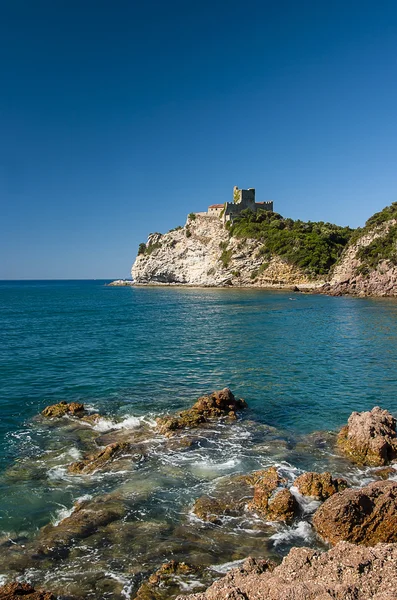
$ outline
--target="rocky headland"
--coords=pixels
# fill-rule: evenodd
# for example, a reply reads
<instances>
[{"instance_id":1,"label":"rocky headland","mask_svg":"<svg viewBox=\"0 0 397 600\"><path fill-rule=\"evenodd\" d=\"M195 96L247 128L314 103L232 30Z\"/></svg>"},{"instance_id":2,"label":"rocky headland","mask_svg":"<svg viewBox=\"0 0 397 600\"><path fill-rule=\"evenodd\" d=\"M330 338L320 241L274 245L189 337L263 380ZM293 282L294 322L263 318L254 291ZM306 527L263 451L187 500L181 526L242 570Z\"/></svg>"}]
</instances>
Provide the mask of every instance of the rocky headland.
<instances>
[{"instance_id":1,"label":"rocky headland","mask_svg":"<svg viewBox=\"0 0 397 600\"><path fill-rule=\"evenodd\" d=\"M397 202L369 218L364 227L355 230L326 223L305 223L285 218L274 212L260 210L255 213L244 210L234 220L225 223L221 216L211 216L205 213L191 213L183 227L178 227L165 234L155 233L149 235L147 243L140 245L131 273L135 284L183 285L217 287L228 287L296 288L300 291L314 291L334 295L351 294L361 296L397 296Z\"/></svg>"}]
</instances>

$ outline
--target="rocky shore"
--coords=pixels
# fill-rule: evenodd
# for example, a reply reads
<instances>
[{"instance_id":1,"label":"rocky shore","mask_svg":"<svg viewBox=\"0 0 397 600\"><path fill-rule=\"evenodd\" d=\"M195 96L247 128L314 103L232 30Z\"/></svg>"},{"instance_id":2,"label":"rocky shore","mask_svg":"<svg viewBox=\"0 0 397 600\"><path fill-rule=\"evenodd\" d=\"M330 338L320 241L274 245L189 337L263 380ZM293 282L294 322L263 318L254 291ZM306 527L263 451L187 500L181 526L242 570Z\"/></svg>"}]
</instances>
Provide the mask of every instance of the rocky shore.
<instances>
[{"instance_id":1,"label":"rocky shore","mask_svg":"<svg viewBox=\"0 0 397 600\"><path fill-rule=\"evenodd\" d=\"M307 471L290 477L280 463L246 473L236 473L219 479L208 494L196 497L191 507L191 525L186 521L171 532L175 541L174 558L168 562L160 561L167 553L162 547L162 538L170 536L169 525L132 519L139 506L144 507L148 491L121 487L103 495L85 497L77 501L67 516L46 525L31 540L7 540L0 544L0 568L8 572L9 581L0 588L0 600L6 600L23 595L34 600L99 598L106 597L146 600L163 600L172 598L196 600L301 600L320 599L389 600L396 598L397 572L397 483L393 466L397 456L396 420L389 412L376 407L370 411L352 414L338 435L330 438L330 449L343 460L366 470L368 483L359 487L348 477L335 476L329 471ZM38 418L53 428L65 427L79 437L86 450L79 460L67 464L68 477L89 478L108 473L115 474L138 468L149 456L148 443L156 444L163 456L173 456L177 452L190 452L203 443L202 433L228 436L248 409L247 404L226 388L201 397L189 409L158 417L153 426L131 431L116 426L108 433L98 435L103 417L79 403L62 402L46 407ZM158 555L152 557L158 568L151 571L142 564L131 567L135 582L128 593L120 589L111 591L106 581L85 577L65 593L48 577L40 579L40 573L65 565L69 572L76 568L88 548L112 550L112 562L122 559L120 539L133 544L141 557L149 536L158 536ZM277 525L291 531L303 525L313 531L316 548L292 548L281 563L256 549L256 556L241 560L250 553L249 543L229 557L240 564L218 580L203 559L205 553L217 552L217 545L230 521L250 524L274 537ZM203 588L207 582L208 590L189 594L192 587ZM29 580L30 573L35 573L34 581ZM14 477L18 470L17 464L12 472ZM22 583L27 575L29 583Z\"/></svg>"}]
</instances>

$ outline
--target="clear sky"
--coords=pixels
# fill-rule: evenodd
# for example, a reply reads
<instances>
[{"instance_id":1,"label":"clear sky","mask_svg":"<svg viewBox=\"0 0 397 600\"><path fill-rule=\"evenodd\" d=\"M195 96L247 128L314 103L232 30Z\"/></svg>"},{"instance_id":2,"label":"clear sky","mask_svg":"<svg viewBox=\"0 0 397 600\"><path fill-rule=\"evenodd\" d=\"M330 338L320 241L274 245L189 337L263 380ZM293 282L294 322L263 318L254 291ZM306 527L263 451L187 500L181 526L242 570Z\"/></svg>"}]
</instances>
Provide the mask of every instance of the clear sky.
<instances>
[{"instance_id":1,"label":"clear sky","mask_svg":"<svg viewBox=\"0 0 397 600\"><path fill-rule=\"evenodd\" d=\"M188 212L205 210L209 203L231 200L233 186L257 188L257 201L272 199L281 215L308 220L323 220L351 226L362 225L371 214L397 199L397 0L240 0L167 0L0 0L0 279L37 278L127 278L139 244L152 231L165 231L184 223Z\"/></svg>"}]
</instances>

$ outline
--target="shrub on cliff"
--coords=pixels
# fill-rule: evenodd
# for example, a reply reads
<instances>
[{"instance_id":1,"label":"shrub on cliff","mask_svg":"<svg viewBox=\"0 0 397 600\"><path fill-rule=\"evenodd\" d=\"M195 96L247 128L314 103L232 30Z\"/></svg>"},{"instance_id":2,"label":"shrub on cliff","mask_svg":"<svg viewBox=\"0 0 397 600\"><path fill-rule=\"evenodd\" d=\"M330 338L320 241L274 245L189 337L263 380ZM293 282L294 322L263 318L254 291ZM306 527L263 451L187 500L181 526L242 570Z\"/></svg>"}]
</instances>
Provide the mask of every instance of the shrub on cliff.
<instances>
[{"instance_id":1,"label":"shrub on cliff","mask_svg":"<svg viewBox=\"0 0 397 600\"><path fill-rule=\"evenodd\" d=\"M268 211L259 211L255 213L250 210L243 210L229 227L230 234L237 238L248 238L260 240L264 243L260 253L269 258L274 254L301 268L311 275L322 275L326 274L339 257L350 238L354 230L348 227L341 227L330 223L297 221L287 218L283 218L280 214Z\"/></svg>"}]
</instances>

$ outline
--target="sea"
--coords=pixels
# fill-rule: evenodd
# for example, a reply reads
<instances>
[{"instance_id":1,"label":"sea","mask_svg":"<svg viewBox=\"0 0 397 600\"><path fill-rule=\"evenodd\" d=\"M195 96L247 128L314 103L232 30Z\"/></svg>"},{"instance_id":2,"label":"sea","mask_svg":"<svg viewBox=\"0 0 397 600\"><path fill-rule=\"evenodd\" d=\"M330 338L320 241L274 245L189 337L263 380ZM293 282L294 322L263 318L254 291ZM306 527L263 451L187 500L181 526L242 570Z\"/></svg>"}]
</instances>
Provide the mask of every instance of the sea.
<instances>
[{"instance_id":1,"label":"sea","mask_svg":"<svg viewBox=\"0 0 397 600\"><path fill-rule=\"evenodd\" d=\"M311 526L310 518L318 503L300 497L301 516L294 524L270 523L254 513L222 517L218 523L203 522L193 512L194 502L203 495L215 496L231 477L274 466L292 486L296 476L306 471L331 471L334 476L346 477L351 485L359 485L377 478L373 470L352 465L335 451L335 434L353 411L368 410L377 405L397 415L397 300L338 297L256 289L218 289L167 287L107 287L107 281L1 281L0 291L0 583L17 579L54 592L59 598L132 599L151 573L170 560L185 561L196 569L175 579L165 598L200 590L249 555L279 560L294 546L324 547ZM235 422L220 421L196 432L187 445L160 435L156 429L156 417L189 408L200 396L228 386L237 398L244 398L249 406ZM42 537L75 511L77 502L88 502L100 498L111 501L122 510L122 518L70 541L62 555L47 556L39 551ZM121 439L139 442L139 459L126 458L121 466L79 476L69 473L68 466L91 451ZM62 401L83 403L89 412L101 413L98 421L82 425L76 418L46 419L39 415L46 406Z\"/></svg>"}]
</instances>

